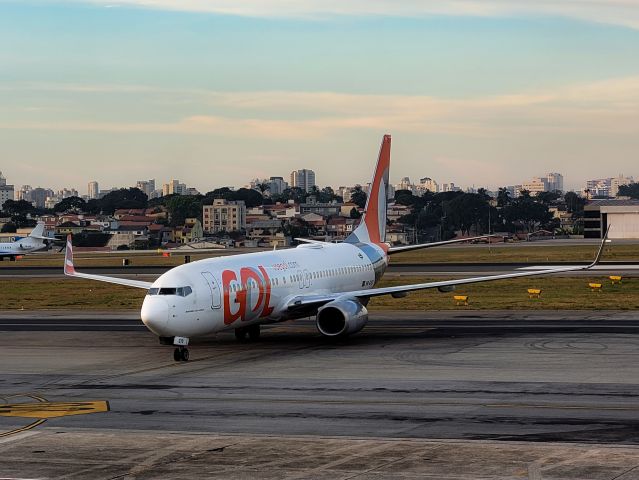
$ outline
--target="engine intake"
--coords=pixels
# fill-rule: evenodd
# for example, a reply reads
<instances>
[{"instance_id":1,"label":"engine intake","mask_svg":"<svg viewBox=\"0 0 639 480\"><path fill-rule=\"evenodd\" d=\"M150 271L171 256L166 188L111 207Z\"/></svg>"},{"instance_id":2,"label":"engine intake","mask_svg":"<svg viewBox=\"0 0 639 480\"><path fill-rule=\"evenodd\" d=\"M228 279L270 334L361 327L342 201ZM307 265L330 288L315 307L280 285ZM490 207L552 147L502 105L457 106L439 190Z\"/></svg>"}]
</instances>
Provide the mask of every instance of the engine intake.
<instances>
[{"instance_id":1,"label":"engine intake","mask_svg":"<svg viewBox=\"0 0 639 480\"><path fill-rule=\"evenodd\" d=\"M358 332L365 326L368 320L368 311L361 303L355 300L337 300L330 302L318 309L316 320L317 328L322 335L329 337L335 337L344 336Z\"/></svg>"}]
</instances>

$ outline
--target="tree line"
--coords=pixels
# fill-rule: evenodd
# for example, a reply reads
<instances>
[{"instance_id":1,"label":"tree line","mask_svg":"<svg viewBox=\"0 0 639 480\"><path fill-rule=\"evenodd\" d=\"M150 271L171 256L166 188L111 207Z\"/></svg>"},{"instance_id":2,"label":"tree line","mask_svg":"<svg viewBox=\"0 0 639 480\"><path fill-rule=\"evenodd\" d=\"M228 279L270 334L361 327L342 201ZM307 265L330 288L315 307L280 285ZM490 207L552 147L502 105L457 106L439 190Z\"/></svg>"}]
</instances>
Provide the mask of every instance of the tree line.
<instances>
[{"instance_id":1,"label":"tree line","mask_svg":"<svg viewBox=\"0 0 639 480\"><path fill-rule=\"evenodd\" d=\"M477 193L451 192L435 193L428 191L419 197L408 190L398 190L395 194L395 203L410 207L410 213L401 217L397 221L433 238L449 239L453 237L456 231L461 231L465 235L479 235L491 232L532 232L539 229L554 230L560 226L548 208L552 205L562 203L566 205L568 213L572 213L575 218L581 216L585 200L573 192L568 192L562 197L559 192L542 192L533 197L528 191L524 191L516 198L512 198L510 191L501 187L494 202L484 189L479 189Z\"/></svg>"}]
</instances>

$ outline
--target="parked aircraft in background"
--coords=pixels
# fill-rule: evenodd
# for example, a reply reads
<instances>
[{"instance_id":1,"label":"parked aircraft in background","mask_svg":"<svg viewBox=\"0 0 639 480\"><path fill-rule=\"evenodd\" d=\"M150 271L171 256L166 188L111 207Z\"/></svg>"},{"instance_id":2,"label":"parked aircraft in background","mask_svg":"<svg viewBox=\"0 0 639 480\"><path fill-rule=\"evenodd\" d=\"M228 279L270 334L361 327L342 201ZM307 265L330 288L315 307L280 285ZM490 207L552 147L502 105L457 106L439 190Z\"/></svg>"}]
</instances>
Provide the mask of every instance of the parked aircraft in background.
<instances>
[{"instance_id":1,"label":"parked aircraft in background","mask_svg":"<svg viewBox=\"0 0 639 480\"><path fill-rule=\"evenodd\" d=\"M175 361L186 361L189 357L187 346L191 338L234 328L237 339L259 338L261 324L277 322L315 315L318 332L327 337L341 337L358 332L366 325L368 318L367 304L372 297L383 295L403 298L413 291L436 288L442 291L452 291L456 285L590 269L599 261L603 250L603 242L593 263L585 267L578 266L379 288L374 287L381 278L392 254L407 250L437 246L469 239L393 248L385 242L387 199L389 177L391 136L384 135L364 214L360 224L344 242L338 244L309 240L292 249L244 254L228 257L206 259L178 266L164 273L153 283L77 272L74 267L71 237L68 237L64 269L66 275L146 289L147 293L141 311L141 319L150 330L160 337L160 343L175 345L174 356Z\"/></svg>"},{"instance_id":2,"label":"parked aircraft in background","mask_svg":"<svg viewBox=\"0 0 639 480\"><path fill-rule=\"evenodd\" d=\"M53 238L43 236L44 232L44 223L38 223L36 226L27 237L21 238L12 242L0 243L0 259L7 257L14 261L19 256L36 251L48 249L50 245L54 242Z\"/></svg>"}]
</instances>

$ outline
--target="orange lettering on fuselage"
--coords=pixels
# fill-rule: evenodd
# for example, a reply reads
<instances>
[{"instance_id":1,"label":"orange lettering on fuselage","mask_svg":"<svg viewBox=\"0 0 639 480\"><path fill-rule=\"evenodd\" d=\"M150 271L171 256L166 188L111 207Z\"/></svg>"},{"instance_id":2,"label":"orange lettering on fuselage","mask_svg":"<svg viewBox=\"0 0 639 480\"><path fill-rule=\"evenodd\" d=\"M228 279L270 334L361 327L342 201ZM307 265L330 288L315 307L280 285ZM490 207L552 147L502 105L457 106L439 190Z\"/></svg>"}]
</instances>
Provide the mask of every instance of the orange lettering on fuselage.
<instances>
[{"instance_id":1,"label":"orange lettering on fuselage","mask_svg":"<svg viewBox=\"0 0 639 480\"><path fill-rule=\"evenodd\" d=\"M258 311L264 299L264 291L261 277L251 268L247 267L243 267L240 271L241 282L249 294L246 299L246 311L249 317L254 313ZM257 286L258 297L254 307L251 306L250 302L253 298L256 289L251 285L250 280L253 280ZM251 319L249 318L245 318L242 320Z\"/></svg>"},{"instance_id":2,"label":"orange lettering on fuselage","mask_svg":"<svg viewBox=\"0 0 639 480\"><path fill-rule=\"evenodd\" d=\"M263 266L258 266L259 269L263 276L265 280L266 291L265 292L265 304L260 317L267 317L273 312L274 308L270 307L271 289L271 284L270 279L266 271Z\"/></svg>"},{"instance_id":3,"label":"orange lettering on fuselage","mask_svg":"<svg viewBox=\"0 0 639 480\"><path fill-rule=\"evenodd\" d=\"M259 272L255 269L250 267L242 267L240 270L240 279L239 283L235 272L231 270L225 270L222 274L222 280L224 296L224 324L229 325L239 319L242 321L251 320L258 317L262 318L270 315L274 309L269 305L271 297L271 288L270 279L264 267L258 266ZM235 291L232 290L233 283L240 287ZM237 310L232 309L233 305L238 305ZM231 295L235 296L234 301L231 300ZM254 293L258 295L254 301Z\"/></svg>"},{"instance_id":4,"label":"orange lettering on fuselage","mask_svg":"<svg viewBox=\"0 0 639 480\"><path fill-rule=\"evenodd\" d=\"M224 297L224 323L228 325L241 318L245 318L246 298L246 292L243 288L235 292L235 301L232 303L240 305L236 313L232 312L231 307L231 287L232 283L237 282L237 277L234 271L226 270L222 274L222 278Z\"/></svg>"}]
</instances>

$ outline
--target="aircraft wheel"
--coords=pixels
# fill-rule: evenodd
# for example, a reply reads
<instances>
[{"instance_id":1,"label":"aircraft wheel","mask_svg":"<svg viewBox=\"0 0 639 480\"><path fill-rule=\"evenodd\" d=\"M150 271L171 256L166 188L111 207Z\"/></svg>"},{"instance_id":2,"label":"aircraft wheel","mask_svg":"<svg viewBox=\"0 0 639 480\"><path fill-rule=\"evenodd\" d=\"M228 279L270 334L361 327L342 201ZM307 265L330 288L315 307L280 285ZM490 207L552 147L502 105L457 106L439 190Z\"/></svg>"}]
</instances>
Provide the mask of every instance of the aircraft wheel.
<instances>
[{"instance_id":1,"label":"aircraft wheel","mask_svg":"<svg viewBox=\"0 0 639 480\"><path fill-rule=\"evenodd\" d=\"M248 334L249 338L251 341L255 341L259 340L261 332L261 329L259 324L255 325L253 325L249 327L248 328Z\"/></svg>"},{"instance_id":2,"label":"aircraft wheel","mask_svg":"<svg viewBox=\"0 0 639 480\"><path fill-rule=\"evenodd\" d=\"M183 347L178 347L180 348L175 348L174 352L173 357L176 362L183 361L185 362L189 360L189 351L187 348Z\"/></svg>"},{"instance_id":3,"label":"aircraft wheel","mask_svg":"<svg viewBox=\"0 0 639 480\"><path fill-rule=\"evenodd\" d=\"M243 327L235 329L235 336L237 340L242 342L246 340L248 332L247 328Z\"/></svg>"}]
</instances>

